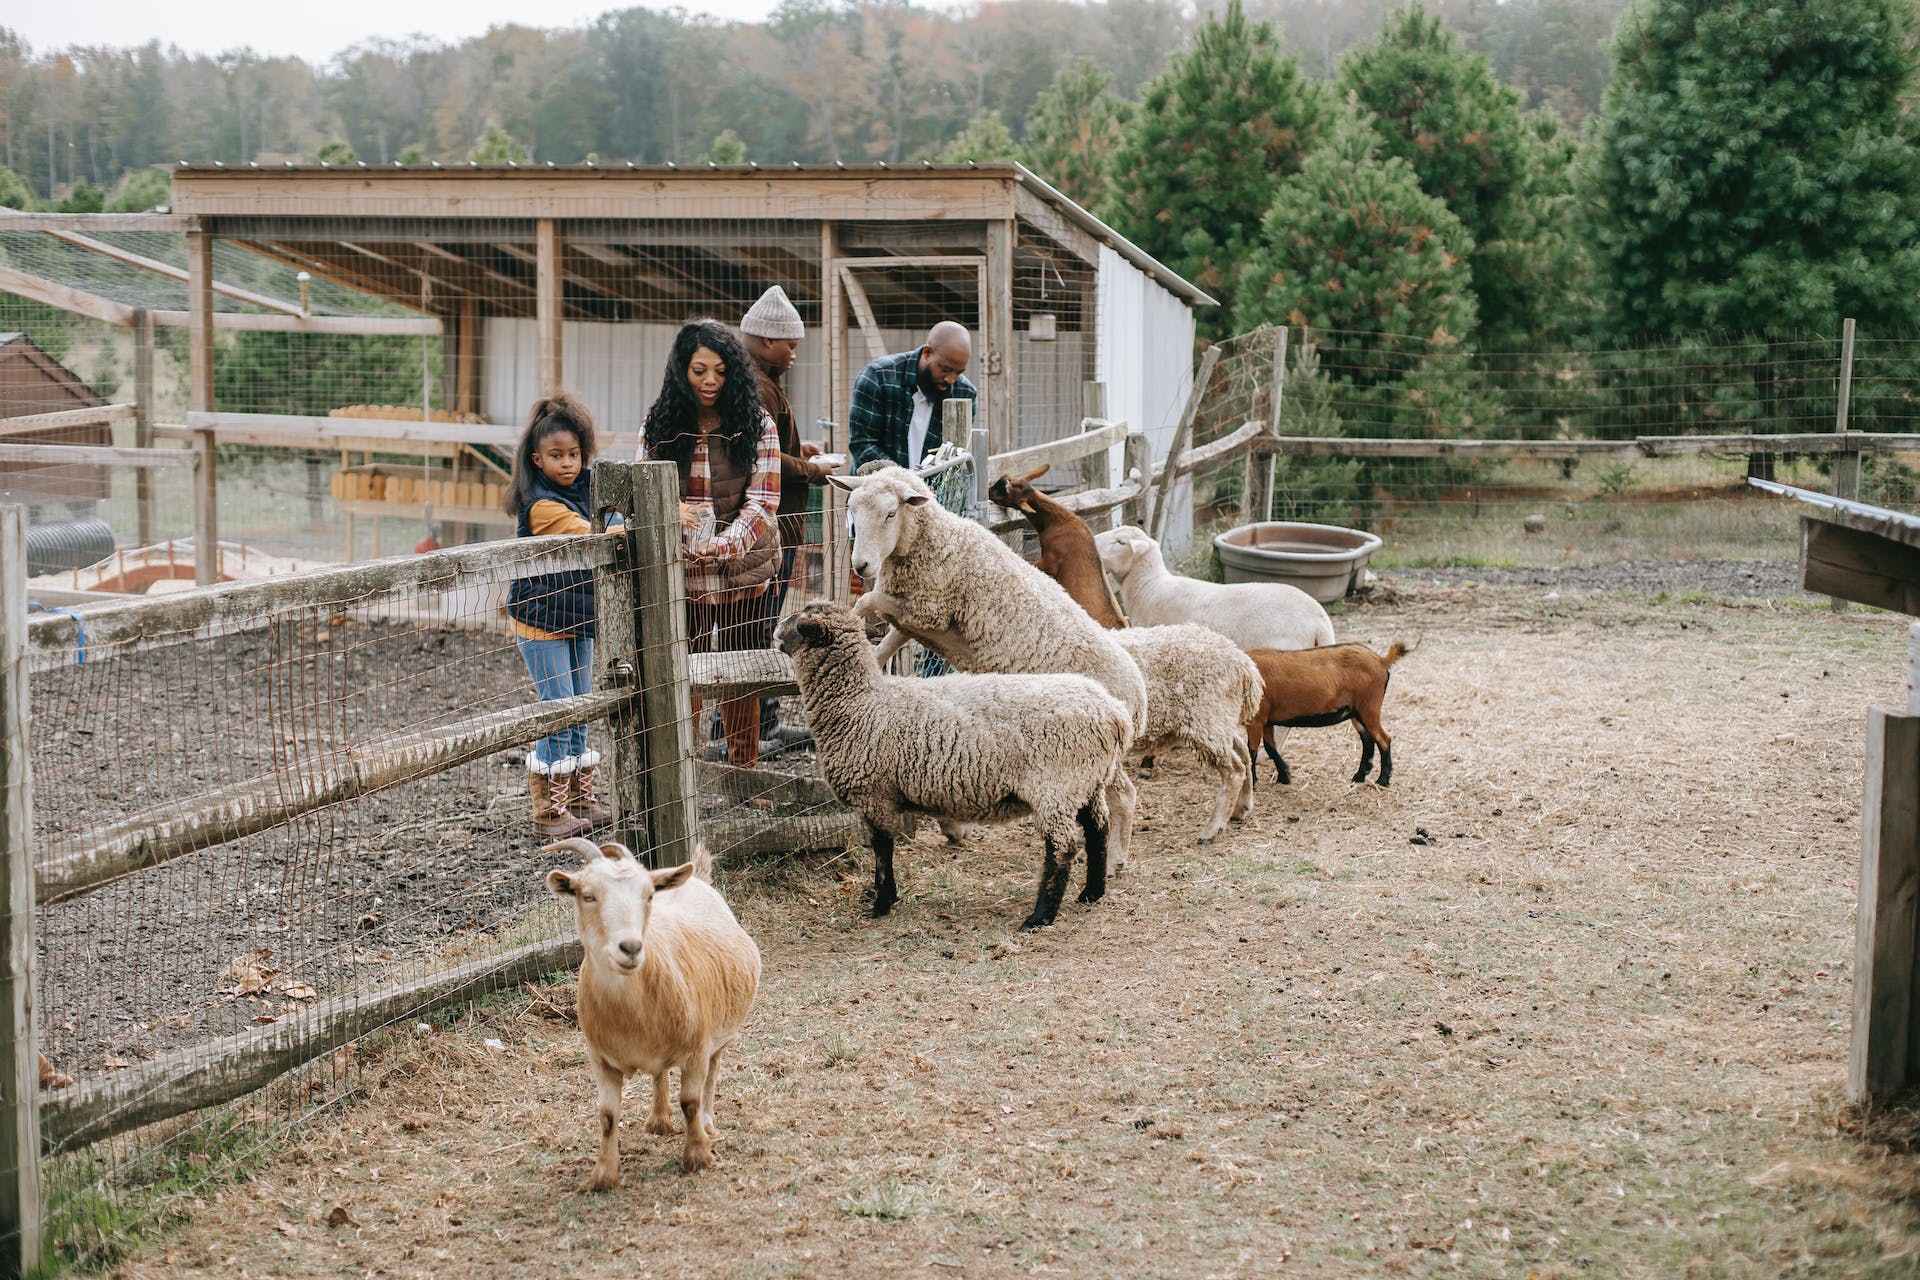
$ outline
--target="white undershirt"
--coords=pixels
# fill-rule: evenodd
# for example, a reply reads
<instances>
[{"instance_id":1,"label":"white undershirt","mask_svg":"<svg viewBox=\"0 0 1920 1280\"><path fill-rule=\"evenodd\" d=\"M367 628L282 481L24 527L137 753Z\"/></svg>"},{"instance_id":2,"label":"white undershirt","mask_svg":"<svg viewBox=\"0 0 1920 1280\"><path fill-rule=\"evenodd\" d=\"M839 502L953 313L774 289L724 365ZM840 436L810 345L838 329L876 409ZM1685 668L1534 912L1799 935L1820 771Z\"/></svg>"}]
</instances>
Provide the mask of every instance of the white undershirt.
<instances>
[{"instance_id":1,"label":"white undershirt","mask_svg":"<svg viewBox=\"0 0 1920 1280\"><path fill-rule=\"evenodd\" d=\"M913 412L909 428L907 465L909 469L917 468L921 460L931 421L933 406L921 388L916 387L913 393Z\"/></svg>"}]
</instances>

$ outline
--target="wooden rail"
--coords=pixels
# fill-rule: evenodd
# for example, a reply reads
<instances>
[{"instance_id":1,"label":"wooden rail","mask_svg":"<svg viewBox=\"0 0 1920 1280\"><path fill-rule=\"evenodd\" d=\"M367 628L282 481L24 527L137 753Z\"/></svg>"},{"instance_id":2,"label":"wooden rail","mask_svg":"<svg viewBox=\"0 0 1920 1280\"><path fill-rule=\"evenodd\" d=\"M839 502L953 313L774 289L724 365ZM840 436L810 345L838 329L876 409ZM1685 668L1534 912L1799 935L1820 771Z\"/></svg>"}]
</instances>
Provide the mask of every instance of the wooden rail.
<instances>
[{"instance_id":1,"label":"wooden rail","mask_svg":"<svg viewBox=\"0 0 1920 1280\"><path fill-rule=\"evenodd\" d=\"M111 465L150 469L181 468L192 469L198 465L198 459L192 451L49 444L16 444L0 442L0 461L52 465Z\"/></svg>"},{"instance_id":2,"label":"wooden rail","mask_svg":"<svg viewBox=\"0 0 1920 1280\"><path fill-rule=\"evenodd\" d=\"M1796 454L1874 453L1883 455L1920 451L1920 435L1850 431L1814 433L1660 436L1641 436L1619 440L1501 440L1389 439L1306 436L1267 437L1274 448L1284 455L1402 458L1465 457L1557 460L1596 457L1666 457L1705 454L1791 453Z\"/></svg>"},{"instance_id":3,"label":"wooden rail","mask_svg":"<svg viewBox=\"0 0 1920 1280\"><path fill-rule=\"evenodd\" d=\"M0 418L0 433L11 435L23 431L49 430L75 426L88 426L133 419L137 414L137 405L130 403L117 403L104 405Z\"/></svg>"}]
</instances>

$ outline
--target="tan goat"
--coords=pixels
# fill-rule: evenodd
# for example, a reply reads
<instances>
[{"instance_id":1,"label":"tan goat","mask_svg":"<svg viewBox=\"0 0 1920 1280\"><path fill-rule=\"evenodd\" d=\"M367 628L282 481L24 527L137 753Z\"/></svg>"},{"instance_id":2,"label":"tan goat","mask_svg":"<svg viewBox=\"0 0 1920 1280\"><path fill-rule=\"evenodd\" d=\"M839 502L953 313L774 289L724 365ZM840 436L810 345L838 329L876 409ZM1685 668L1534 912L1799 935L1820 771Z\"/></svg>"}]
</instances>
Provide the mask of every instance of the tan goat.
<instances>
[{"instance_id":1,"label":"tan goat","mask_svg":"<svg viewBox=\"0 0 1920 1280\"><path fill-rule=\"evenodd\" d=\"M575 1007L597 1084L601 1141L588 1191L618 1187L621 1179L617 1129L625 1080L641 1072L652 1078L653 1094L646 1132L669 1135L673 1130L667 1098L669 1070L680 1069L680 1101L686 1125L682 1168L693 1173L711 1165L715 1084L721 1051L735 1039L754 999L761 969L758 949L710 883L710 860L704 846L697 845L692 863L656 871L647 870L623 844L592 844L578 837L543 847L543 851L574 850L586 860L577 871L552 870L546 878L552 892L573 897L583 952Z\"/></svg>"}]
</instances>

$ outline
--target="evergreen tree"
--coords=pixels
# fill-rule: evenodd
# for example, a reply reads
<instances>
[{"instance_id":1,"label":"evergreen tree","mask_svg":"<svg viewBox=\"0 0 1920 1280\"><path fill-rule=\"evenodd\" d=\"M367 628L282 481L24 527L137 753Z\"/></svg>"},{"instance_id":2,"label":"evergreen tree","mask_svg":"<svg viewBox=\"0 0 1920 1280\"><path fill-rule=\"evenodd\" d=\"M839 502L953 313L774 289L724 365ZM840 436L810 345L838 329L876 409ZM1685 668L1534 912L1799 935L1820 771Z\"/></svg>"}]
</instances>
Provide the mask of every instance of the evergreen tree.
<instances>
[{"instance_id":1,"label":"evergreen tree","mask_svg":"<svg viewBox=\"0 0 1920 1280\"><path fill-rule=\"evenodd\" d=\"M97 213L103 210L106 194L101 188L83 180L74 185L66 196L56 204L56 211L67 213Z\"/></svg>"},{"instance_id":2,"label":"evergreen tree","mask_svg":"<svg viewBox=\"0 0 1920 1280\"><path fill-rule=\"evenodd\" d=\"M429 163L430 158L424 148L416 143L407 145L396 157L397 163L408 166L414 166L425 165Z\"/></svg>"},{"instance_id":3,"label":"evergreen tree","mask_svg":"<svg viewBox=\"0 0 1920 1280\"><path fill-rule=\"evenodd\" d=\"M1901 107L1916 89L1909 2L1893 0L1644 0L1623 21L1614 43L1615 74L1596 121L1594 248L1610 331L1626 338L1716 329L1782 334L1818 329L1830 332L1848 315L1881 334L1920 322L1920 155Z\"/></svg>"},{"instance_id":4,"label":"evergreen tree","mask_svg":"<svg viewBox=\"0 0 1920 1280\"><path fill-rule=\"evenodd\" d=\"M1536 219L1558 173L1533 173L1533 164L1552 164L1554 151L1538 143L1521 114L1518 94L1496 81L1485 58L1467 49L1441 19L1416 3L1389 16L1376 43L1351 52L1341 63L1340 86L1371 114L1387 155L1406 161L1426 192L1443 200L1481 249L1469 263L1484 344L1500 350L1535 340L1562 310L1563 301L1541 287L1542 264L1534 263L1546 230Z\"/></svg>"},{"instance_id":5,"label":"evergreen tree","mask_svg":"<svg viewBox=\"0 0 1920 1280\"><path fill-rule=\"evenodd\" d=\"M696 158L696 163L712 163L724 165L737 165L747 163L749 157L745 142L738 133L731 129L726 129L716 136L707 152Z\"/></svg>"},{"instance_id":6,"label":"evergreen tree","mask_svg":"<svg viewBox=\"0 0 1920 1280\"><path fill-rule=\"evenodd\" d=\"M1112 80L1094 59L1083 57L1059 70L1050 87L1039 94L1027 116L1024 163L1049 183L1088 210L1105 206L1109 164L1131 114L1131 106L1112 92Z\"/></svg>"},{"instance_id":7,"label":"evergreen tree","mask_svg":"<svg viewBox=\"0 0 1920 1280\"><path fill-rule=\"evenodd\" d=\"M528 162L529 156L527 149L495 121L489 120L468 154L468 161L483 165L523 164Z\"/></svg>"},{"instance_id":8,"label":"evergreen tree","mask_svg":"<svg viewBox=\"0 0 1920 1280\"><path fill-rule=\"evenodd\" d=\"M132 171L125 176L106 199L103 212L143 212L156 207L170 204L171 179L169 172L152 168Z\"/></svg>"},{"instance_id":9,"label":"evergreen tree","mask_svg":"<svg viewBox=\"0 0 1920 1280\"><path fill-rule=\"evenodd\" d=\"M1282 57L1271 27L1246 19L1240 0L1230 0L1222 17L1209 17L1196 31L1191 46L1146 88L1114 159L1106 219L1136 244L1221 301L1219 313L1199 319L1202 334L1218 333L1235 311L1236 269L1273 199L1277 181L1297 170L1323 115L1322 92L1304 79L1293 57Z\"/></svg>"},{"instance_id":10,"label":"evergreen tree","mask_svg":"<svg viewBox=\"0 0 1920 1280\"><path fill-rule=\"evenodd\" d=\"M356 151L350 143L340 139L333 139L322 145L315 155L320 164L339 166L355 165L358 159Z\"/></svg>"},{"instance_id":11,"label":"evergreen tree","mask_svg":"<svg viewBox=\"0 0 1920 1280\"><path fill-rule=\"evenodd\" d=\"M11 169L0 167L0 208L20 210L32 210L35 206L34 193L25 179Z\"/></svg>"},{"instance_id":12,"label":"evergreen tree","mask_svg":"<svg viewBox=\"0 0 1920 1280\"><path fill-rule=\"evenodd\" d=\"M1006 161L1018 158L1020 149L997 111L986 111L977 116L933 157L936 162L949 163Z\"/></svg>"}]
</instances>

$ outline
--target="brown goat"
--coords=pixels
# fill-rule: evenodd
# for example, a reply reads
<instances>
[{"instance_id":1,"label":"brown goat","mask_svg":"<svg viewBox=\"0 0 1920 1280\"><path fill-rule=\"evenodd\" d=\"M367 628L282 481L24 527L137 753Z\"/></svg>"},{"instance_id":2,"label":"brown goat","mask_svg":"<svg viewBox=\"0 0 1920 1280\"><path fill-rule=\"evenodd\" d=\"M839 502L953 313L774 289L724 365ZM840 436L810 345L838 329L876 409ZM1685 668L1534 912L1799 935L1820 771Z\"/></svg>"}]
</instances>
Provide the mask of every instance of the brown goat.
<instances>
[{"instance_id":1,"label":"brown goat","mask_svg":"<svg viewBox=\"0 0 1920 1280\"><path fill-rule=\"evenodd\" d=\"M1129 626L1107 582L1091 529L1080 517L1053 498L1035 489L1032 483L1050 469L1045 465L1021 478L1003 473L989 488L988 497L995 505L1020 512L1037 533L1042 553L1035 567L1060 583L1068 593L1099 625L1114 630Z\"/></svg>"},{"instance_id":2,"label":"brown goat","mask_svg":"<svg viewBox=\"0 0 1920 1280\"><path fill-rule=\"evenodd\" d=\"M1321 727L1355 719L1362 747L1361 761L1352 781L1364 782L1372 768L1372 757L1377 742L1381 763L1378 786L1389 786L1392 772L1391 741L1381 722L1381 708L1390 677L1390 668L1414 647L1395 641L1383 656L1360 644L1338 644L1296 651L1257 648L1246 650L1260 671L1263 689L1259 710L1247 726L1248 752L1256 757L1263 743L1275 766L1278 783L1290 784L1290 770L1280 753L1272 731L1276 728Z\"/></svg>"}]
</instances>

